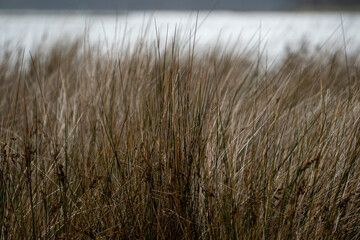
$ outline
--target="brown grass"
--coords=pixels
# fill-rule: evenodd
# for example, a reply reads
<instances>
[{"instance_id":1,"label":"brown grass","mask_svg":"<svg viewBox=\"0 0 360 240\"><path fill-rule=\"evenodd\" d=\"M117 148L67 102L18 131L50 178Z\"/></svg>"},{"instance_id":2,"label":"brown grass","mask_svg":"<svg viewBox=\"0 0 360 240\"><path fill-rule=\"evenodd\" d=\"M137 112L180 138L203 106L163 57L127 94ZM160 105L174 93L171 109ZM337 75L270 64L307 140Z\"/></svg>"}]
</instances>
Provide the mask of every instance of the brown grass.
<instances>
[{"instance_id":1,"label":"brown grass","mask_svg":"<svg viewBox=\"0 0 360 240\"><path fill-rule=\"evenodd\" d=\"M0 59L0 221L0 239L239 239L360 239L360 80L358 59L349 55L347 65L342 51L331 53L326 51L310 54L301 49L286 56L269 67L263 61L253 60L245 54L231 53L214 49L200 52L191 46L183 48L175 39L162 49L161 44L149 45L138 43L132 51L122 48L119 52L106 55L96 48L78 42L32 53L9 51Z\"/></svg>"}]
</instances>

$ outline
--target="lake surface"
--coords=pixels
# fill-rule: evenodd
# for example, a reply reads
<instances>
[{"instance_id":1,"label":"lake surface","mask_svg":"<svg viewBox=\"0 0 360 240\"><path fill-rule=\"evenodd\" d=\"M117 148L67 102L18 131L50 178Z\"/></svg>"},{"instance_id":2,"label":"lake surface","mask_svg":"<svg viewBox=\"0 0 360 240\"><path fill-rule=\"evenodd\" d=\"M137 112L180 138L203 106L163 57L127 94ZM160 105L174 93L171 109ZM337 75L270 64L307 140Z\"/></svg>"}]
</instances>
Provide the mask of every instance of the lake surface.
<instances>
[{"instance_id":1,"label":"lake surface","mask_svg":"<svg viewBox=\"0 0 360 240\"><path fill-rule=\"evenodd\" d=\"M158 36L164 41L167 37L171 38L176 30L180 39L185 42L192 38L196 28L196 44L200 49L218 44L220 46L235 46L241 48L260 48L270 55L275 56L281 54L287 46L294 48L298 47L301 41L308 41L312 46L321 45L333 48L346 46L349 51L356 49L360 46L360 13L341 13L333 12L329 13L275 12L175 12L168 11L158 12L130 12L123 14L96 14L83 12L62 13L40 12L28 13L4 12L0 13L0 49L20 47L30 51L40 44L45 46L58 40L73 39L86 35L85 39L91 43L99 43L106 49L114 43L121 43L124 35L127 42L134 42L140 36L145 34L150 41Z\"/></svg>"}]
</instances>

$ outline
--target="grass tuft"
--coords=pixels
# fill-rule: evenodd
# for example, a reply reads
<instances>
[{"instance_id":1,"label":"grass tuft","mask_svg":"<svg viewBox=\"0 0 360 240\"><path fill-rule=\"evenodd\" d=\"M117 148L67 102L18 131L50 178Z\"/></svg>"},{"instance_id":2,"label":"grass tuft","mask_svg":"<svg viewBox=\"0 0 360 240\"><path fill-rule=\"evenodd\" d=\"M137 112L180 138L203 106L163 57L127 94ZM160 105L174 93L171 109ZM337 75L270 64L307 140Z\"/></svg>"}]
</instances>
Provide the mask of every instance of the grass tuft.
<instances>
[{"instance_id":1,"label":"grass tuft","mask_svg":"<svg viewBox=\"0 0 360 240\"><path fill-rule=\"evenodd\" d=\"M130 50L124 46L117 53L103 54L100 48L90 47L80 41L37 51L30 54L14 50L7 51L0 60L0 147L0 239L101 239L311 239L360 239L360 79L357 55L340 51L330 52L325 50L312 54L304 49L289 53L269 67L252 55L216 49L197 51L193 42L184 47L175 37L163 43L159 39L153 44L147 44L143 39Z\"/></svg>"}]
</instances>

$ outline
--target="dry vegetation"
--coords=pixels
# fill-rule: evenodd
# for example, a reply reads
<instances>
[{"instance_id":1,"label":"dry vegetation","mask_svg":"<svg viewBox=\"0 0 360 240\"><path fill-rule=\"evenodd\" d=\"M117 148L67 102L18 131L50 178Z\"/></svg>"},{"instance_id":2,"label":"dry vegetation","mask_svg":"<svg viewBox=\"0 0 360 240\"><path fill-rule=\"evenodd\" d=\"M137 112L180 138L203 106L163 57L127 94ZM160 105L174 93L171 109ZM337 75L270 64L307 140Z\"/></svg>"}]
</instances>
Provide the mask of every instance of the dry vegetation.
<instances>
[{"instance_id":1,"label":"dry vegetation","mask_svg":"<svg viewBox=\"0 0 360 240\"><path fill-rule=\"evenodd\" d=\"M183 48L176 40L168 40L167 46L137 43L131 52L126 46L116 53L105 54L93 47L78 42L35 52L9 51L0 59L0 216L1 222L0 239L215 239L360 239L360 70L355 55L345 57L343 51L332 53L322 51L310 55L303 48L266 68L266 62L247 57L247 53L227 52L214 49L198 53L191 43Z\"/></svg>"}]
</instances>

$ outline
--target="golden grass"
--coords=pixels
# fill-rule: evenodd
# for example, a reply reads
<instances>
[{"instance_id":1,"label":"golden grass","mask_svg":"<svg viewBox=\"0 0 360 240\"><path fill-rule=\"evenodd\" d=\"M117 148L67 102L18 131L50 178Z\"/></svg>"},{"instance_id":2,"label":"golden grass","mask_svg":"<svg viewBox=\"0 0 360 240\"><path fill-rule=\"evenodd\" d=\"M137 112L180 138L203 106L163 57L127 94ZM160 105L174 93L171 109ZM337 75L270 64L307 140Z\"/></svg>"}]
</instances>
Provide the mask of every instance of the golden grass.
<instances>
[{"instance_id":1,"label":"golden grass","mask_svg":"<svg viewBox=\"0 0 360 240\"><path fill-rule=\"evenodd\" d=\"M304 53L302 49L267 67L264 61L252 60L245 55L213 49L197 53L192 46L183 48L174 39L163 49L160 44L150 45L138 43L131 52L124 47L118 53L104 54L99 50L78 42L28 54L20 51L8 51L0 61L0 149L0 239L200 239L360 239L360 76L357 55L348 56L347 65L342 51L328 54L325 50L315 54Z\"/></svg>"}]
</instances>

